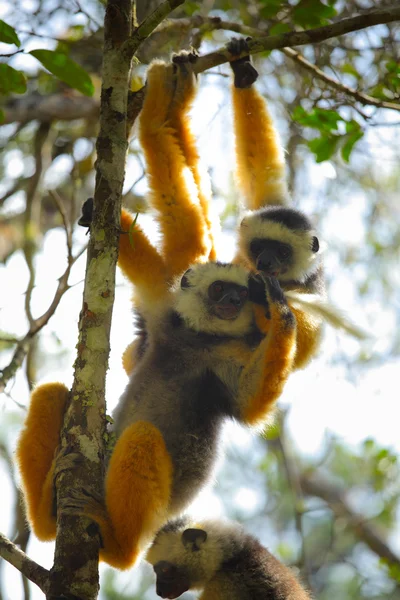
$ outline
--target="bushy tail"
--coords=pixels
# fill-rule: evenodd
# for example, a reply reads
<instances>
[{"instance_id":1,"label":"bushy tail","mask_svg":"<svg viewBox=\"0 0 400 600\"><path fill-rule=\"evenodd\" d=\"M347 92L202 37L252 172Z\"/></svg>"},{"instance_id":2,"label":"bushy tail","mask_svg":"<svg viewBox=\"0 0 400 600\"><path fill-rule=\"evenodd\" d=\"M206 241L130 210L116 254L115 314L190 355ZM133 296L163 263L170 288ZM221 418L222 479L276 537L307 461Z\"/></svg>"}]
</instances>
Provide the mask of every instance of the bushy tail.
<instances>
[{"instance_id":1,"label":"bushy tail","mask_svg":"<svg viewBox=\"0 0 400 600\"><path fill-rule=\"evenodd\" d=\"M334 327L338 329L342 329L352 336L360 340L366 339L371 337L371 335L351 321L342 311L330 303L323 300L317 295L313 294L304 294L293 291L284 292L291 305L313 315L320 317Z\"/></svg>"}]
</instances>

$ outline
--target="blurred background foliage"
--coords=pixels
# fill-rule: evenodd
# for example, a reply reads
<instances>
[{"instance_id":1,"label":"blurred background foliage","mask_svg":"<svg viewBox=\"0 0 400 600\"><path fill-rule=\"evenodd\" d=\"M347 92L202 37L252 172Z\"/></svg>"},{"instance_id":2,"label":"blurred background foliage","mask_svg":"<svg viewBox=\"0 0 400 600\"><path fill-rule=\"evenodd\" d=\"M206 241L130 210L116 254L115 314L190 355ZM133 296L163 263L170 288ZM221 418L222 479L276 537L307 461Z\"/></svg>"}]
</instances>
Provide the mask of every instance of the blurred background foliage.
<instances>
[{"instance_id":1,"label":"blurred background foliage","mask_svg":"<svg viewBox=\"0 0 400 600\"><path fill-rule=\"evenodd\" d=\"M356 442L351 443L329 422L314 450L305 450L297 435L291 407L315 394L320 405L337 403L338 419L357 432L368 413L352 399L358 387L368 388L368 373L374 374L370 403L378 421L397 422L396 381L392 389L388 378L399 370L400 215L399 200L400 62L400 26L396 21L288 51L273 51L253 57L260 74L258 85L270 104L287 149L288 175L295 205L313 216L327 244L326 267L330 296L375 336L364 345L327 331L320 358L293 379L277 421L264 437L236 444L237 431L227 435L227 455L215 489L220 513L241 521L282 559L298 571L317 600L400 600L399 479L398 444L362 427ZM101 77L103 3L98 1L18 0L4 3L0 15L1 154L0 159L0 363L3 372L0 451L6 495L5 530L26 550L30 536L24 525L12 452L32 386L42 377L50 378L74 361L74 336L80 304L82 270L61 292L74 300L55 308L69 324L70 336L60 334L52 319L42 330L32 313L45 314L64 268L66 243L54 232L66 233L68 263L85 246L84 232L74 227L82 202L93 193L95 150ZM392 6L391 2L316 0L207 0L185 3L142 45L132 75L133 92L144 84L146 65L155 57L168 58L173 51L194 46L201 53L210 52L247 27L272 35L322 26L361 13ZM212 179L215 212L220 216L229 246L239 213L234 180L228 69L224 66L202 74L193 118L201 149ZM152 573L147 567L124 575L103 568L101 598L111 600L155 598ZM147 213L145 167L135 135L131 138L123 203L134 212ZM26 582L16 585L17 575L0 571L0 599L40 597ZM138 22L158 4L157 0L137 0ZM311 407L305 433L312 438L317 427ZM333 389L331 373L349 386ZM14 371L9 369L20 349ZM17 281L17 293L8 282ZM55 240L59 254L52 254Z\"/></svg>"}]
</instances>

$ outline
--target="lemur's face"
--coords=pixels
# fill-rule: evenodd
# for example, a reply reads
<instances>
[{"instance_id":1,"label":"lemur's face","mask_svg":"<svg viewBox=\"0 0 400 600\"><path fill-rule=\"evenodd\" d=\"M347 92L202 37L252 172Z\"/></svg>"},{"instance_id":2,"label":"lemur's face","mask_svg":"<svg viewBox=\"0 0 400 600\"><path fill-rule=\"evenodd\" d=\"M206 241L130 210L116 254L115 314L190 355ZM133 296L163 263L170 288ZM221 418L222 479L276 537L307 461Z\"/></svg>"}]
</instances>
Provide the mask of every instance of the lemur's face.
<instances>
[{"instance_id":1,"label":"lemur's face","mask_svg":"<svg viewBox=\"0 0 400 600\"><path fill-rule=\"evenodd\" d=\"M233 282L218 280L212 283L208 289L208 303L210 312L219 318L225 320L233 320L238 316L243 306L247 302L248 296L248 288L237 284Z\"/></svg>"},{"instance_id":2,"label":"lemur's face","mask_svg":"<svg viewBox=\"0 0 400 600\"><path fill-rule=\"evenodd\" d=\"M180 595L189 590L189 579L185 568L166 561L159 561L153 567L157 578L156 583L156 591L157 595L163 598L172 599L178 598Z\"/></svg>"},{"instance_id":3,"label":"lemur's face","mask_svg":"<svg viewBox=\"0 0 400 600\"><path fill-rule=\"evenodd\" d=\"M251 241L250 246L250 253L252 261L256 269L263 272L264 274L278 278L286 273L292 267L294 260L294 252L291 244L272 239L268 239L256 238Z\"/></svg>"}]
</instances>

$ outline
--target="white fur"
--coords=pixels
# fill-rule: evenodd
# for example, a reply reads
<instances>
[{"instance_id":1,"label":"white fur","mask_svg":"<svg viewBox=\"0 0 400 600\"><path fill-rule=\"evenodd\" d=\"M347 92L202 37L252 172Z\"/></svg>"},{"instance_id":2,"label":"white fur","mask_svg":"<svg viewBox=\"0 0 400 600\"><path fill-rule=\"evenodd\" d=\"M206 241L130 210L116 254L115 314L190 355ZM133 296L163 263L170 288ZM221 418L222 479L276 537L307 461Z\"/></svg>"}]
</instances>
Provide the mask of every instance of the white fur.
<instances>
[{"instance_id":1,"label":"white fur","mask_svg":"<svg viewBox=\"0 0 400 600\"><path fill-rule=\"evenodd\" d=\"M303 294L293 291L288 291L284 294L293 306L311 314L318 316L325 320L331 325L336 328L342 329L354 337L361 340L371 336L356 325L345 315L341 311L331 304L322 300L318 295L310 294Z\"/></svg>"},{"instance_id":2,"label":"white fur","mask_svg":"<svg viewBox=\"0 0 400 600\"><path fill-rule=\"evenodd\" d=\"M283 224L267 220L262 220L257 212L251 212L246 215L241 222L239 234L239 247L242 254L250 259L250 244L253 239L258 238L267 238L289 244L292 248L294 255L294 265L284 274L279 276L280 281L285 281L294 280L303 282L306 276L313 272L319 264L320 260L321 250L316 253L312 251L313 238L316 234L314 230L307 231L301 230L297 231L293 231L284 226Z\"/></svg>"},{"instance_id":3,"label":"white fur","mask_svg":"<svg viewBox=\"0 0 400 600\"><path fill-rule=\"evenodd\" d=\"M231 320L225 320L210 314L207 305L207 295L209 286L215 281L219 280L227 282L232 282L247 287L248 279L248 271L239 265L219 265L215 263L193 265L187 277L191 287L180 289L180 278L175 287L175 297L174 308L183 318L186 324L197 331L219 334L228 334L234 336L242 336L250 330L253 320L253 311L250 303L246 302L236 318Z\"/></svg>"}]
</instances>

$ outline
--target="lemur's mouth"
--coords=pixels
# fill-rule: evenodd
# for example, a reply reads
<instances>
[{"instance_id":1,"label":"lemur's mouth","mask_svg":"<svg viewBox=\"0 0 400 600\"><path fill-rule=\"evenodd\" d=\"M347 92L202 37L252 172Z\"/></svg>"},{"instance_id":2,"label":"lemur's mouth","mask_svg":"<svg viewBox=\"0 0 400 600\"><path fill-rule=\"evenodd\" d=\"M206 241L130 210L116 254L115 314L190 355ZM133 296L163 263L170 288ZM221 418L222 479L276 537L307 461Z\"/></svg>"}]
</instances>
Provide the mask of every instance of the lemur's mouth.
<instances>
[{"instance_id":1,"label":"lemur's mouth","mask_svg":"<svg viewBox=\"0 0 400 600\"><path fill-rule=\"evenodd\" d=\"M287 269L283 267L279 269L259 269L259 271L265 275L278 278L280 276L284 275L287 271Z\"/></svg>"},{"instance_id":2,"label":"lemur's mouth","mask_svg":"<svg viewBox=\"0 0 400 600\"><path fill-rule=\"evenodd\" d=\"M240 311L241 306L236 306L230 303L226 304L220 305L215 306L215 313L218 318L226 320L232 320L236 318Z\"/></svg>"}]
</instances>

